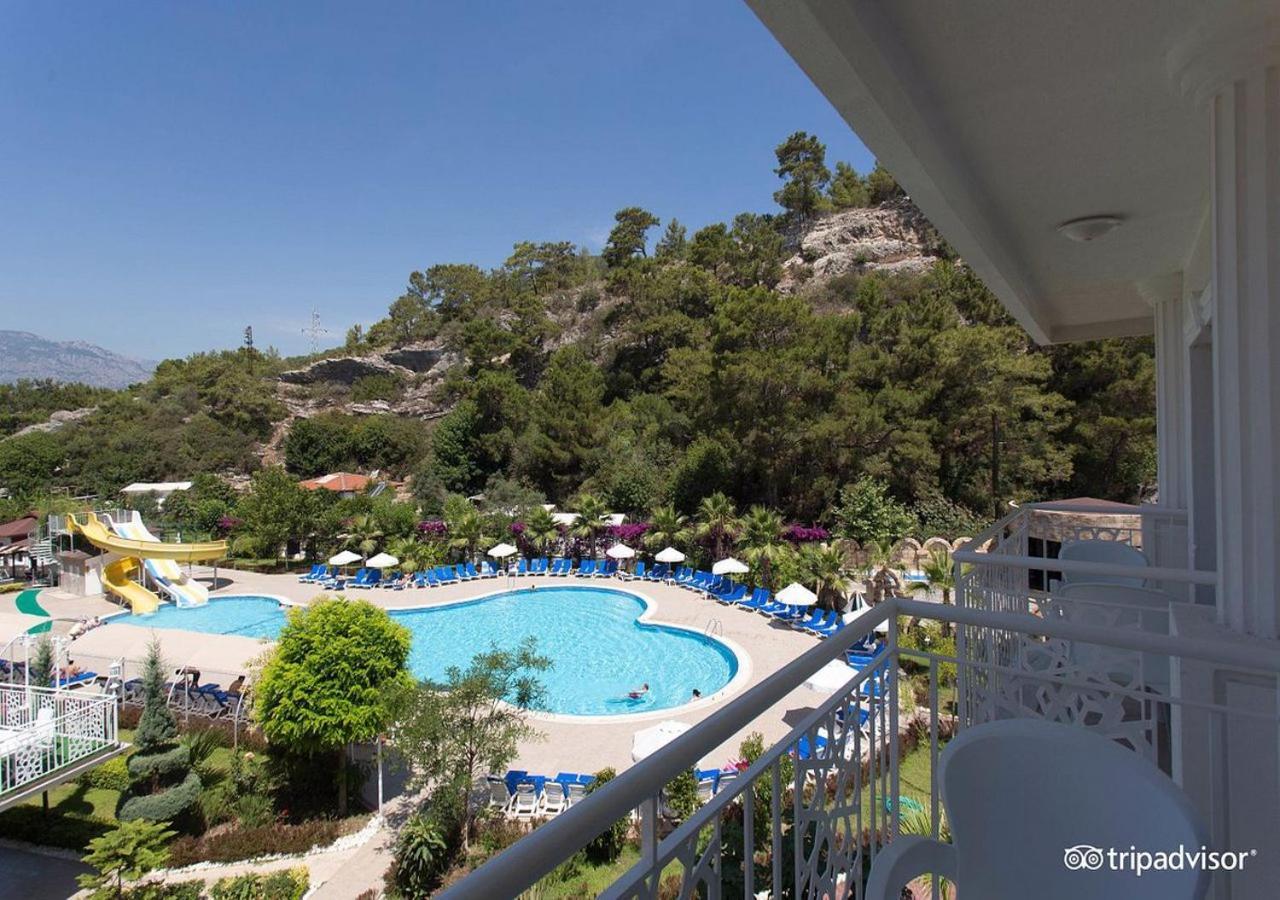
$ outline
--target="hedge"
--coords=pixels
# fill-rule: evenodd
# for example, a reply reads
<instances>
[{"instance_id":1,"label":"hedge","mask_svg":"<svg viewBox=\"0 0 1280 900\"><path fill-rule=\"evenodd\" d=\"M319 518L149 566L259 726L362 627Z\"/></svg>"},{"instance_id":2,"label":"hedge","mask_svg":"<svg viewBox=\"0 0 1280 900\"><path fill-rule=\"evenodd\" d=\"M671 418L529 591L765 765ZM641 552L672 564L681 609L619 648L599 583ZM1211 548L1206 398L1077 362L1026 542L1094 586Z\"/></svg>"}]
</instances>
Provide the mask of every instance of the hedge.
<instances>
[{"instance_id":1,"label":"hedge","mask_svg":"<svg viewBox=\"0 0 1280 900\"><path fill-rule=\"evenodd\" d=\"M167 749L156 752L136 752L128 758L127 768L130 778L138 781L171 775L186 770L190 762L190 749L184 745L178 744Z\"/></svg>"},{"instance_id":2,"label":"hedge","mask_svg":"<svg viewBox=\"0 0 1280 900\"><path fill-rule=\"evenodd\" d=\"M196 771L189 771L182 782L159 793L133 796L122 795L120 804L117 810L117 818L121 821L140 819L173 822L198 801L201 789L201 781Z\"/></svg>"},{"instance_id":3,"label":"hedge","mask_svg":"<svg viewBox=\"0 0 1280 900\"><path fill-rule=\"evenodd\" d=\"M233 828L226 831L208 833L200 837L178 837L170 844L168 865L176 868L204 861L215 862L234 862L266 855L283 854L301 854L317 846L327 845L342 836L358 830L367 820L367 815L344 819L315 819L295 824L275 823L254 828Z\"/></svg>"},{"instance_id":4,"label":"hedge","mask_svg":"<svg viewBox=\"0 0 1280 900\"><path fill-rule=\"evenodd\" d=\"M108 760L79 776L76 782L89 788L96 788L124 793L128 790L130 783L125 757L117 756Z\"/></svg>"}]
</instances>

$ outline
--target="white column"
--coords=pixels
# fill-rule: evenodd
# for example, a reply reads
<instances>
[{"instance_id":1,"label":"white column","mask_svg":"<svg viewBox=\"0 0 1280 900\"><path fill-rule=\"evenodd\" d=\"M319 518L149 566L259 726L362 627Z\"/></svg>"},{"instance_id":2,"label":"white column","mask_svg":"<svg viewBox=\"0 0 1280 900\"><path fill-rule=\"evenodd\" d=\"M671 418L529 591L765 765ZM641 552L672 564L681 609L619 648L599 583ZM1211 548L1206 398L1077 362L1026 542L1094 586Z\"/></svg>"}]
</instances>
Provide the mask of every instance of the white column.
<instances>
[{"instance_id":1,"label":"white column","mask_svg":"<svg viewBox=\"0 0 1280 900\"><path fill-rule=\"evenodd\" d=\"M1211 284L1216 302L1213 326L1219 588L1217 593L1221 620L1233 630L1268 639L1280 638L1280 8L1271 0L1228 0L1206 5L1206 18L1189 43L1173 54L1173 72L1185 94L1205 110L1210 130Z\"/></svg>"},{"instance_id":2,"label":"white column","mask_svg":"<svg viewBox=\"0 0 1280 900\"><path fill-rule=\"evenodd\" d=\"M1154 309L1156 378L1157 478L1160 505L1175 509L1186 509L1188 505L1189 477L1187 458L1187 439L1188 417L1185 403L1187 358L1184 335L1181 281L1177 280L1162 296L1154 296L1146 291Z\"/></svg>"}]
</instances>

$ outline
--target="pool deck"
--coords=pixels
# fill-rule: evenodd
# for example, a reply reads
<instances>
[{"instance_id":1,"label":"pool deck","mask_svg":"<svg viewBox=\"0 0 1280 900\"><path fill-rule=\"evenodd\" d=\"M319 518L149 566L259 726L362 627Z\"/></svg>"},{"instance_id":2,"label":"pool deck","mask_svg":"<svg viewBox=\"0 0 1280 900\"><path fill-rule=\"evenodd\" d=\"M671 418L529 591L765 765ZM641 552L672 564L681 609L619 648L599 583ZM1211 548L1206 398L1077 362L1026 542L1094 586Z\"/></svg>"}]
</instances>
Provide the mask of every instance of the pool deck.
<instances>
[{"instance_id":1,"label":"pool deck","mask_svg":"<svg viewBox=\"0 0 1280 900\"><path fill-rule=\"evenodd\" d=\"M561 771L593 772L608 765L620 771L630 766L633 733L666 719L695 724L814 645L819 639L774 623L758 614L723 606L683 588L650 582L534 576L509 579L502 577L431 588L399 590L355 589L342 592L345 597L364 599L388 609L438 606L473 598L483 594L538 585L590 586L628 590L642 595L651 603L647 621L684 627L701 634L710 629L743 656L744 675L726 692L678 708L618 717L535 717L534 722L543 739L524 742L512 767L549 775ZM211 635L167 629L145 630L145 639L157 636L170 663L200 665L207 681L233 677L268 647L264 642L244 637ZM781 738L822 696L799 687L743 731L705 758L706 766L719 766L738 756L737 747L750 731L761 731L767 745ZM219 585L211 596L262 595L279 597L295 603L307 603L323 593L312 586L298 583L296 575L268 575L218 568ZM81 666L115 654L133 657L142 640L136 627L110 623L73 642L70 654ZM69 598L52 589L41 594L41 604L53 615L102 615L120 611L118 606L102 598ZM196 567L195 576L210 583L213 570Z\"/></svg>"}]
</instances>

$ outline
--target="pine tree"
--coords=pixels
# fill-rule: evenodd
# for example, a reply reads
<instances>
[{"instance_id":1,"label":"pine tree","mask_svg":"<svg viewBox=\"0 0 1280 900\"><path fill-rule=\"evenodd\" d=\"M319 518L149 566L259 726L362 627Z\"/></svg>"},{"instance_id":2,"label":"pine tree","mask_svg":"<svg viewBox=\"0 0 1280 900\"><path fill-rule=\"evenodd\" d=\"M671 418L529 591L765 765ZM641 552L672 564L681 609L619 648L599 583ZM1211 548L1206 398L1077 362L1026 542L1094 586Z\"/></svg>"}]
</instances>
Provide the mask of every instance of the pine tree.
<instances>
[{"instance_id":1,"label":"pine tree","mask_svg":"<svg viewBox=\"0 0 1280 900\"><path fill-rule=\"evenodd\" d=\"M37 644L34 658L29 662L29 676L31 684L41 687L46 687L52 685L56 661L52 641L48 634L42 635Z\"/></svg>"},{"instance_id":2,"label":"pine tree","mask_svg":"<svg viewBox=\"0 0 1280 900\"><path fill-rule=\"evenodd\" d=\"M116 817L123 822L137 819L172 822L178 819L198 801L202 782L191 766L189 748L177 741L178 732L175 718L167 705L163 663L158 642L153 642L149 648L143 676L144 706L135 735L136 752L126 761L131 783L129 789L121 795Z\"/></svg>"}]
</instances>

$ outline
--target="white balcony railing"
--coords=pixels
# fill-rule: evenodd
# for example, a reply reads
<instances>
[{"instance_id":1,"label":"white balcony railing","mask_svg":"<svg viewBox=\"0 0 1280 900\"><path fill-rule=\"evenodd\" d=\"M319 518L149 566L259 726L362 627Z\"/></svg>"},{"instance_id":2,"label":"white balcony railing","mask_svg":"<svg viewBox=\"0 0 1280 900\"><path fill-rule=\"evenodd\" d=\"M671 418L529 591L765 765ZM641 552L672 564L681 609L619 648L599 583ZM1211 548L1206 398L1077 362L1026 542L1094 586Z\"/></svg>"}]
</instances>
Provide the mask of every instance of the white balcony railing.
<instances>
[{"instance_id":1,"label":"white balcony railing","mask_svg":"<svg viewBox=\"0 0 1280 900\"><path fill-rule=\"evenodd\" d=\"M64 772L121 747L118 734L117 704L114 696L3 683L0 687L0 809Z\"/></svg>"},{"instance_id":2,"label":"white balcony railing","mask_svg":"<svg viewBox=\"0 0 1280 900\"><path fill-rule=\"evenodd\" d=\"M516 897L616 821L639 811L641 860L602 895L617 898L670 896L711 898L749 896L834 898L863 896L866 875L883 843L900 833L903 790L898 761L912 744L929 755L929 786L912 798L928 813L928 828L936 838L941 820L937 757L954 730L1002 718L1038 716L1110 736L1147 757L1180 782L1190 759L1222 760L1230 757L1222 743L1241 733L1269 744L1248 748L1255 758L1276 760L1276 704L1261 712L1233 704L1216 693L1201 695L1178 679L1158 687L1145 683L1143 658L1154 655L1176 661L1181 678L1198 662L1275 685L1280 661L1266 649L1152 634L1139 629L1099 627L1019 612L895 599L884 601L577 805L551 820L445 892L448 898ZM887 621L887 641L870 663L807 714L792 731L685 821L674 825L661 819L663 786L769 711L828 661L844 658L847 649ZM1227 799L1219 789L1221 771L1187 789L1211 826L1214 840L1227 847ZM907 620L948 622L958 628L956 652L932 652L902 645ZM1179 726L1192 720L1211 726L1200 731ZM1211 742L1212 754L1199 756L1201 740Z\"/></svg>"}]
</instances>

